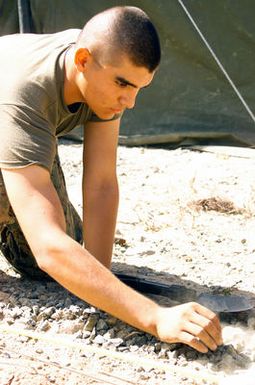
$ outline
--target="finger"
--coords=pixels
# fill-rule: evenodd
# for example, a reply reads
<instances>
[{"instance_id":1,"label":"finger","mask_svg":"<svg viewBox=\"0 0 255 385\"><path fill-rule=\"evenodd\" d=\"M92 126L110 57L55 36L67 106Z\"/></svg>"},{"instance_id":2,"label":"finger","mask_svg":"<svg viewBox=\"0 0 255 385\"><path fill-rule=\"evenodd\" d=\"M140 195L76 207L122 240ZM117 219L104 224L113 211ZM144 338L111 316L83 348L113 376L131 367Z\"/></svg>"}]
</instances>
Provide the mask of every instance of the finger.
<instances>
[{"instance_id":1,"label":"finger","mask_svg":"<svg viewBox=\"0 0 255 385\"><path fill-rule=\"evenodd\" d=\"M190 321L195 324L203 328L212 338L217 345L222 345L223 341L222 342L222 337L221 330L219 330L213 321L203 316L202 316L198 313L195 312L191 314Z\"/></svg>"},{"instance_id":2,"label":"finger","mask_svg":"<svg viewBox=\"0 0 255 385\"><path fill-rule=\"evenodd\" d=\"M198 351L201 353L207 353L208 351L208 349L203 342L193 335L187 332L182 332L180 335L180 340L179 342L189 345L189 346Z\"/></svg>"},{"instance_id":3,"label":"finger","mask_svg":"<svg viewBox=\"0 0 255 385\"><path fill-rule=\"evenodd\" d=\"M221 327L219 319L216 314L209 309L197 303L195 303L195 311L199 314L203 316L213 322L216 328L220 331L221 331Z\"/></svg>"},{"instance_id":4,"label":"finger","mask_svg":"<svg viewBox=\"0 0 255 385\"><path fill-rule=\"evenodd\" d=\"M217 345L213 338L211 337L203 327L198 325L191 322L190 322L186 324L185 331L187 332L196 338L201 342L207 347L211 350L214 351L217 349Z\"/></svg>"}]
</instances>

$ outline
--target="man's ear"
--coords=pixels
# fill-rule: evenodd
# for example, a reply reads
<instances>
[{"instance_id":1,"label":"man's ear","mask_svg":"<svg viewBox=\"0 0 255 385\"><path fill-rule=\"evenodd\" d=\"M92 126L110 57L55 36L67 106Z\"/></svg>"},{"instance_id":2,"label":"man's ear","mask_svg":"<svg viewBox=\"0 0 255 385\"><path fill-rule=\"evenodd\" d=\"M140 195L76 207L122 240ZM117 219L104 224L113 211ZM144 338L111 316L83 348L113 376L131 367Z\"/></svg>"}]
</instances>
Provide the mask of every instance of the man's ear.
<instances>
[{"instance_id":1,"label":"man's ear","mask_svg":"<svg viewBox=\"0 0 255 385\"><path fill-rule=\"evenodd\" d=\"M84 72L86 65L88 60L91 55L88 49L86 48L79 48L75 53L74 61L78 71L83 72Z\"/></svg>"}]
</instances>

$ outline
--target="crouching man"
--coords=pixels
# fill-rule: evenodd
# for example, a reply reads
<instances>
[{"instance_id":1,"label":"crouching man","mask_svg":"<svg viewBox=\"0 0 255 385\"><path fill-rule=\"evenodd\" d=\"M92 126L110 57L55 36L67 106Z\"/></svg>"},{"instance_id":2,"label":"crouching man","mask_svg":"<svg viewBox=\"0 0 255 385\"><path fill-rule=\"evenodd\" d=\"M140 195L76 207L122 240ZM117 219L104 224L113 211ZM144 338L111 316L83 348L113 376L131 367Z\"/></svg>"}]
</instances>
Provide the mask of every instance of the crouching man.
<instances>
[{"instance_id":1,"label":"crouching man","mask_svg":"<svg viewBox=\"0 0 255 385\"><path fill-rule=\"evenodd\" d=\"M28 34L0 37L1 60L0 65L0 216L1 252L20 274L40 279L46 276L51 277L80 298L124 321L167 342L182 342L202 352L216 349L222 342L220 323L215 314L199 304L190 303L170 308L163 308L125 285L111 273L110 268L118 204L118 186L116 174L116 157L120 120L125 109L134 108L137 93L151 83L160 61L160 42L155 28L144 11L134 7L115 7L102 12L91 19L82 30L69 30L53 34L39 35ZM78 124L84 124L83 211L83 224L67 197L64 180L57 153L57 137L71 130Z\"/></svg>"}]
</instances>

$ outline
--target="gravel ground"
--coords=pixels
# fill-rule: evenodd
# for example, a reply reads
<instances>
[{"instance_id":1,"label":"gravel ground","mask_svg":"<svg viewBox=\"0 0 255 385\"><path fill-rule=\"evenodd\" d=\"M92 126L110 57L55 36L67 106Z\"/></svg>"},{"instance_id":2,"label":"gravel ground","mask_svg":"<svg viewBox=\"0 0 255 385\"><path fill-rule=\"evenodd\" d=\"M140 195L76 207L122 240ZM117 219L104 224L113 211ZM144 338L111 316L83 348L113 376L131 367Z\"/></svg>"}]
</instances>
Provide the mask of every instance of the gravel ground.
<instances>
[{"instance_id":1,"label":"gravel ground","mask_svg":"<svg viewBox=\"0 0 255 385\"><path fill-rule=\"evenodd\" d=\"M255 304L254 256L255 248L254 230L255 226L255 155L252 150L230 150L222 149L222 153L193 151L188 149L131 148L119 147L118 169L121 195L113 263L113 271L135 274L164 283L177 283L193 289L198 293L240 294ZM255 310L226 317L222 315L224 344L217 352L204 355L180 344L165 344L84 303L53 282L40 283L21 279L0 256L0 318L1 322L0 359L0 385L36 385L53 384L64 385L99 384L177 384L181 385L198 384L253 384L255 369ZM70 197L81 214L81 145L62 141L59 148ZM161 297L151 296L154 300L164 304L174 305L174 301Z\"/></svg>"}]
</instances>

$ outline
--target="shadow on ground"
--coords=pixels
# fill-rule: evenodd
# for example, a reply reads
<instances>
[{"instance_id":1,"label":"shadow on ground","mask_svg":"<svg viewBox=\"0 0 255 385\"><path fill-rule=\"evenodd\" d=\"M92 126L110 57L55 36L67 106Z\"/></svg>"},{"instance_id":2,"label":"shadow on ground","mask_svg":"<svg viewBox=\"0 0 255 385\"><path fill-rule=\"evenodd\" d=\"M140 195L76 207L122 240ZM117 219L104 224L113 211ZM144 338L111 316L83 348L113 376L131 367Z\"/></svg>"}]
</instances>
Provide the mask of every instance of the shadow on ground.
<instances>
[{"instance_id":1,"label":"shadow on ground","mask_svg":"<svg viewBox=\"0 0 255 385\"><path fill-rule=\"evenodd\" d=\"M58 309L62 309L69 308L73 305L88 307L88 305L70 293L54 281L46 281L42 282L34 281L24 278L11 276L0 270L0 310L4 307L25 307L32 308L39 305L40 308L53 306ZM171 344L170 350L177 361L181 358L190 361L198 360L206 363L210 363L212 369L219 370L229 374L229 367L222 365L225 357L231 357L231 371L235 370L246 369L251 365L251 359L247 355L237 352L232 345L226 345L222 346L215 352L210 352L205 355L197 352L187 346L180 344ZM121 263L115 263L113 266L113 272L124 273L141 277L165 284L176 284L183 285L198 292L205 292L217 290L220 291L221 287L210 287L202 286L195 282L187 280L183 281L180 277L163 272L157 272L147 267L138 267ZM220 315L223 321L233 324L240 322L245 326L249 317L254 316L254 309L252 311L228 315L228 317ZM172 306L177 304L177 302L165 297L153 295L148 295L155 301L164 306ZM140 340L136 338L135 344L139 347L145 344L155 346L157 341L154 337L145 339L142 332ZM250 299L255 297L254 293L242 291L235 289L234 294L246 297Z\"/></svg>"}]
</instances>

